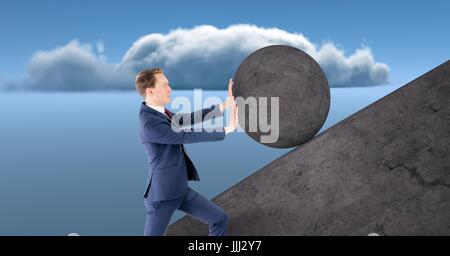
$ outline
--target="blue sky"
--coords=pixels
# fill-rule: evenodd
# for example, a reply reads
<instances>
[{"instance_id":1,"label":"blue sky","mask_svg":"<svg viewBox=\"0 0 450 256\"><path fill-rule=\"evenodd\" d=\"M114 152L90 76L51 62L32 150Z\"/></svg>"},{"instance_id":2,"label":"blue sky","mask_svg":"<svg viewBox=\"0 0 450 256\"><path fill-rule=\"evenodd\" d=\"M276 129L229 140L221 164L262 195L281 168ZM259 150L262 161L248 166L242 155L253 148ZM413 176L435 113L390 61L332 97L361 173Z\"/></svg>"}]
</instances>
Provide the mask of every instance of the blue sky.
<instances>
[{"instance_id":1,"label":"blue sky","mask_svg":"<svg viewBox=\"0 0 450 256\"><path fill-rule=\"evenodd\" d=\"M75 39L81 44L90 44L95 46L97 41L102 41L104 45L103 55L109 63L119 63L130 48L140 37L154 33L166 34L170 31L179 28L191 29L200 25L210 25L222 30L233 24L250 24L262 28L276 28L291 33L300 33L312 43L319 45L330 41L347 55L351 55L355 50L364 46L370 47L375 61L385 64L389 67L389 82L395 84L407 82L450 58L450 34L448 30L450 19L447 12L450 8L448 1L261 1L109 1L98 0L94 1L55 1L45 0L41 1L7 0L0 3L0 32L1 36L0 49L0 79L15 80L23 78L26 74L26 68L35 51L52 51L57 47L66 45Z\"/></svg>"}]
</instances>

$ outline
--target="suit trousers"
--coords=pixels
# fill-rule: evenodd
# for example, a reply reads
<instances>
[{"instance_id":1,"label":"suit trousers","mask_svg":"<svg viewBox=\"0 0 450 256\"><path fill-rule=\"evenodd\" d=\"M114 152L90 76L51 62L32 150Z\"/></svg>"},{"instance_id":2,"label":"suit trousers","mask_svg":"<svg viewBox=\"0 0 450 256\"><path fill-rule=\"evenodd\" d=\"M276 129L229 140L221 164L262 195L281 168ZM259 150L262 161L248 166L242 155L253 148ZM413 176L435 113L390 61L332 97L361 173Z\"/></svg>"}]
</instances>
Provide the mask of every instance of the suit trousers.
<instances>
[{"instance_id":1,"label":"suit trousers","mask_svg":"<svg viewBox=\"0 0 450 256\"><path fill-rule=\"evenodd\" d=\"M144 198L144 203L146 210L146 220L144 232L144 235L149 236L160 236L165 235L168 225L173 214L177 209L182 211L199 220L209 226L209 236L222 236L226 235L229 219L224 210L191 188L188 188L187 192L184 196L170 200L158 201L153 200L151 194Z\"/></svg>"}]
</instances>

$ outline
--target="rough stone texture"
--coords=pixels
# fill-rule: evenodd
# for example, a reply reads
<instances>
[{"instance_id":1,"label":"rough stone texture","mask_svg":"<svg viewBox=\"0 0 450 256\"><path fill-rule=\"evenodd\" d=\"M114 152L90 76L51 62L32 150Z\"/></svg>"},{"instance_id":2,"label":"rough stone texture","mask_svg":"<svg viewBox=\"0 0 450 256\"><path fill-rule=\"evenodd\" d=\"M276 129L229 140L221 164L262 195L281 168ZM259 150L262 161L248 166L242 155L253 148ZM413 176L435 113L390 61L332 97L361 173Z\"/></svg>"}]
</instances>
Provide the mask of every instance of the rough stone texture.
<instances>
[{"instance_id":1,"label":"rough stone texture","mask_svg":"<svg viewBox=\"0 0 450 256\"><path fill-rule=\"evenodd\" d=\"M438 67L336 124L303 145L284 155L221 194L213 200L227 211L230 217L229 235L365 235L374 232L386 235L450 235L450 60ZM170 226L168 235L207 235L208 227L190 217L185 217Z\"/></svg>"},{"instance_id":2,"label":"rough stone texture","mask_svg":"<svg viewBox=\"0 0 450 256\"><path fill-rule=\"evenodd\" d=\"M256 98L255 102L249 101L249 109L257 109L251 113L248 109L244 112L245 106L237 100L240 114L239 119L239 124L252 139L264 145L277 148L295 147L308 141L320 130L324 123L328 114L330 106L330 90L324 72L314 59L304 52L294 47L282 45L275 45L262 48L249 55L241 64L234 75L233 95L245 99L252 97ZM279 97L279 124L274 127L280 130L276 133L261 128L260 123L261 115L269 121L264 123L271 124L273 119L271 114L271 97ZM266 136L272 134L279 134L278 141L261 141L261 135ZM257 131L251 131L249 125L250 115L256 120ZM268 106L267 110L258 114L261 106ZM260 103L259 97L267 98L267 103Z\"/></svg>"}]
</instances>

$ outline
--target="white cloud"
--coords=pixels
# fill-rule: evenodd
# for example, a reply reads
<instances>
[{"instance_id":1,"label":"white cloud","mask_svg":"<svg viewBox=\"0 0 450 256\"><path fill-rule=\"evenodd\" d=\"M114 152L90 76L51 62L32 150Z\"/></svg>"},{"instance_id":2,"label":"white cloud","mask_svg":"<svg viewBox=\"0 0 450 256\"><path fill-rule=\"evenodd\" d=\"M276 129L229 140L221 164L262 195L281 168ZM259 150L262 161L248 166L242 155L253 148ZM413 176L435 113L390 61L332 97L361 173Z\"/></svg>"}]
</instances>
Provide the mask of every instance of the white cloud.
<instances>
[{"instance_id":1,"label":"white cloud","mask_svg":"<svg viewBox=\"0 0 450 256\"><path fill-rule=\"evenodd\" d=\"M118 69L116 64L107 63L102 57L102 55L97 55L93 52L91 44L80 44L77 40L73 40L68 44L62 47L59 47L51 51L40 51L34 54L28 65L28 75L24 84L28 89L47 90L51 91L56 90L64 90L77 91L92 90L115 89L134 89L134 82L133 78L134 74L126 70Z\"/></svg>"},{"instance_id":2,"label":"white cloud","mask_svg":"<svg viewBox=\"0 0 450 256\"><path fill-rule=\"evenodd\" d=\"M172 85L175 89L190 89L194 88L213 89L226 89L227 82L236 70L243 59L257 49L270 45L281 44L293 46L305 51L310 55L320 64L327 76L330 86L365 86L383 84L388 83L389 67L383 63L376 62L369 47L362 47L349 56L330 42L319 45L314 44L301 34L288 32L277 28L263 28L252 25L238 24L222 29L207 25L198 26L191 29L177 29L170 31L166 34L150 34L137 39L123 57L121 63L108 63L104 54L105 46L102 40L95 43L96 53L92 50L92 44L80 44L76 39L66 45L50 51L38 51L31 59L28 66L28 76L19 83L8 83L10 88L12 84L20 84L25 88L41 90L92 90L115 89L134 89L134 75L142 69L158 66L165 70Z\"/></svg>"},{"instance_id":3,"label":"white cloud","mask_svg":"<svg viewBox=\"0 0 450 256\"><path fill-rule=\"evenodd\" d=\"M345 57L343 50L339 50L331 43L326 43L320 47L320 49L313 56L320 65L324 71L330 84L335 87L356 86L366 86L384 84L388 82L389 69L387 65L383 63L376 63L370 48L366 47L356 50L355 53L348 57Z\"/></svg>"},{"instance_id":4,"label":"white cloud","mask_svg":"<svg viewBox=\"0 0 450 256\"><path fill-rule=\"evenodd\" d=\"M223 89L228 78L231 77L243 59L257 49L270 45L279 44L289 45L303 50L313 57L321 66L326 74L331 86L362 86L384 84L388 82L389 67L385 64L376 62L369 47L358 49L351 56L345 56L344 51L336 48L332 43L326 43L319 47L311 42L304 36L298 33L291 33L275 28L263 28L252 25L239 24L222 29L207 25L198 26L191 29L177 29L165 34L151 34L138 39L127 52L123 58L121 66L136 71L153 66L160 66L168 72L173 85L180 88L196 88L203 87L219 89Z\"/></svg>"}]
</instances>

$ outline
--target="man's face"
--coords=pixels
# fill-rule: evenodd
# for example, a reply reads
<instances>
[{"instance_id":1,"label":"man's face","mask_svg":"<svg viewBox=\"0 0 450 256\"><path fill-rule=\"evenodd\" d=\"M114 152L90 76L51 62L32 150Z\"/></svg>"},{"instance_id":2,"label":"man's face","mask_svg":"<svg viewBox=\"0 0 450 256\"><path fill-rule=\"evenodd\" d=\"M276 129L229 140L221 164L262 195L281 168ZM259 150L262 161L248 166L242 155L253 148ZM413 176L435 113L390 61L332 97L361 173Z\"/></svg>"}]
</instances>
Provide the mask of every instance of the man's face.
<instances>
[{"instance_id":1,"label":"man's face","mask_svg":"<svg viewBox=\"0 0 450 256\"><path fill-rule=\"evenodd\" d=\"M155 103L161 106L163 106L171 102L171 93L172 91L170 87L169 82L165 75L161 73L155 74L155 76L156 81L154 88L150 88L146 89L149 90L149 95Z\"/></svg>"}]
</instances>

